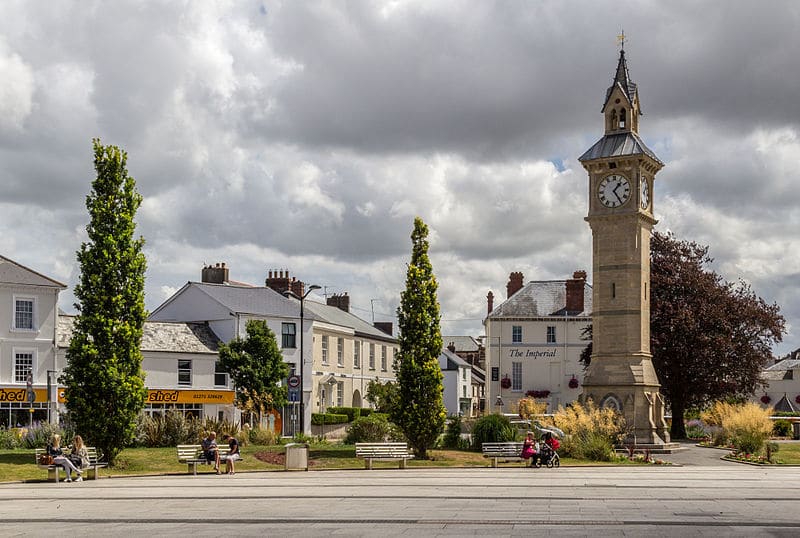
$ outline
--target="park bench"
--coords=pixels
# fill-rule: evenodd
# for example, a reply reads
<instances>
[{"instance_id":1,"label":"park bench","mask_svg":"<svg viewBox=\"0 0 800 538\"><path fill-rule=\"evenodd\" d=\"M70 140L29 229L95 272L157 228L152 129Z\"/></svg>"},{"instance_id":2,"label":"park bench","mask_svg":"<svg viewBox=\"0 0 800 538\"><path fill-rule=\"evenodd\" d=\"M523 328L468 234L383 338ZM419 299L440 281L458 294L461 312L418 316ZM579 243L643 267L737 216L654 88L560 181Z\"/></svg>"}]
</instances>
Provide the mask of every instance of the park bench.
<instances>
[{"instance_id":1,"label":"park bench","mask_svg":"<svg viewBox=\"0 0 800 538\"><path fill-rule=\"evenodd\" d=\"M201 445L197 444L195 445L177 445L177 452L178 462L187 464L187 472L191 472L193 475L197 475L197 464L210 464L214 462L205 459L203 449ZM230 451L229 446L222 446L218 445L218 449L220 457L220 463L224 463Z\"/></svg>"},{"instance_id":2,"label":"park bench","mask_svg":"<svg viewBox=\"0 0 800 538\"><path fill-rule=\"evenodd\" d=\"M497 467L500 460L505 461L527 461L520 456L523 446L523 442L494 442L492 443L482 443L482 453L484 457L492 458L492 467Z\"/></svg>"},{"instance_id":3,"label":"park bench","mask_svg":"<svg viewBox=\"0 0 800 538\"><path fill-rule=\"evenodd\" d=\"M86 447L89 461L89 465L80 469L82 476L86 479L97 479L100 468L106 467L107 463L98 461L99 459L96 447ZM43 448L35 448L35 461L38 468L48 470L48 480L53 480L59 483L59 478L60 470L63 470L63 466L54 464L48 465L44 465L40 463L41 456L47 454L47 450Z\"/></svg>"},{"instance_id":4,"label":"park bench","mask_svg":"<svg viewBox=\"0 0 800 538\"><path fill-rule=\"evenodd\" d=\"M372 461L399 461L401 469L405 469L407 460L414 458L413 454L411 454L406 443L356 443L356 457L365 459L365 469L373 469Z\"/></svg>"}]
</instances>

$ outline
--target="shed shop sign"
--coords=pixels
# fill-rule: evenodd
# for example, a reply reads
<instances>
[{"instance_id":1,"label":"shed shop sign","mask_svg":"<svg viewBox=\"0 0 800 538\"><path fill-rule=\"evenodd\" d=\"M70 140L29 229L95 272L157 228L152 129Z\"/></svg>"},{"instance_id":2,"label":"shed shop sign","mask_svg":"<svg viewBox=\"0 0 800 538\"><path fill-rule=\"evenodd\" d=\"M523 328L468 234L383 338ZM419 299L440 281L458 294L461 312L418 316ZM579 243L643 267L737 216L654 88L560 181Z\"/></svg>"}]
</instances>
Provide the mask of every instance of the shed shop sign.
<instances>
[{"instance_id":1,"label":"shed shop sign","mask_svg":"<svg viewBox=\"0 0 800 538\"><path fill-rule=\"evenodd\" d=\"M189 390L153 389L148 390L147 403L189 403L212 404L232 404L234 401L234 391L215 391L211 390L207 391Z\"/></svg>"}]
</instances>

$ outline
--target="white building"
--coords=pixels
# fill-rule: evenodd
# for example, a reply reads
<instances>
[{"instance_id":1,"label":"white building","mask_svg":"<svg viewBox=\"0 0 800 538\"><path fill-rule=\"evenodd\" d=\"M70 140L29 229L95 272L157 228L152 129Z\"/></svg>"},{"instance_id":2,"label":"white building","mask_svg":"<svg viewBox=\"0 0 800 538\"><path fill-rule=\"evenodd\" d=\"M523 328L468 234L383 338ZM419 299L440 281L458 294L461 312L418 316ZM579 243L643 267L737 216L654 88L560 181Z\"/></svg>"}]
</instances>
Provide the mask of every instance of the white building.
<instances>
[{"instance_id":1,"label":"white building","mask_svg":"<svg viewBox=\"0 0 800 538\"><path fill-rule=\"evenodd\" d=\"M0 426L9 427L28 425L31 421L47 421L51 410L55 409L56 392L54 388L48 393L48 380L53 388L58 368L56 361L56 336L58 295L65 285L0 255ZM29 402L28 382L29 376L35 401ZM48 400L52 400L52 405L48 405Z\"/></svg>"},{"instance_id":2,"label":"white building","mask_svg":"<svg viewBox=\"0 0 800 538\"><path fill-rule=\"evenodd\" d=\"M160 322L146 321L143 326L143 333L140 348L142 355L142 368L145 374L145 385L148 391L144 412L151 416L162 416L166 410L178 411L188 417L223 419L240 422L240 414L234 405L235 394L226 374L218 371L218 348L220 340L205 323ZM58 348L59 364L66 365L66 354L73 331L75 316L60 314L58 326Z\"/></svg>"},{"instance_id":3,"label":"white building","mask_svg":"<svg viewBox=\"0 0 800 538\"><path fill-rule=\"evenodd\" d=\"M496 307L493 306L493 294L489 294L488 314L484 322L486 333L486 412L515 412L519 398L529 395L548 403L548 413L577 399L581 392L583 369L579 361L581 352L589 343L583 339L583 331L591 322L592 292L584 271L577 271L570 280L534 281L524 284L522 273L511 273L507 289L507 300Z\"/></svg>"},{"instance_id":4,"label":"white building","mask_svg":"<svg viewBox=\"0 0 800 538\"><path fill-rule=\"evenodd\" d=\"M313 325L313 412L322 412L332 406L361 407L369 406L365 400L367 385L376 380L382 383L395 382L394 360L397 349L397 339L349 312L349 297L345 294L328 298L328 304L306 300L305 308L316 316Z\"/></svg>"},{"instance_id":5,"label":"white building","mask_svg":"<svg viewBox=\"0 0 800 538\"><path fill-rule=\"evenodd\" d=\"M189 282L153 312L149 319L155 321L187 321L207 323L211 330L225 343L236 337L246 338L246 323L250 320L264 320L277 337L285 360L290 366L290 376L300 372L300 346L302 342L304 419L305 433L310 433L311 414L333 406L363 406L367 383L376 378L382 382L394 380L393 364L396 347L396 339L349 313L349 296L335 296L329 299L340 306L328 305L307 299L303 303L305 313L301 324L299 300L285 297L283 292L291 291L297 296L304 296L304 284L283 271L270 271L263 287L234 282L229 279L229 269L223 264L203 268L202 282ZM277 418L282 424L282 434L292 435L299 430L299 416L295 405L289 404Z\"/></svg>"},{"instance_id":6,"label":"white building","mask_svg":"<svg viewBox=\"0 0 800 538\"><path fill-rule=\"evenodd\" d=\"M472 366L449 349L444 349L439 357L439 364L444 376L443 383L443 400L449 416L461 416L468 417L473 416L473 398L472 389L473 383Z\"/></svg>"},{"instance_id":7,"label":"white building","mask_svg":"<svg viewBox=\"0 0 800 538\"><path fill-rule=\"evenodd\" d=\"M762 376L767 385L752 395L751 400L765 407L772 407L777 411L792 412L800 410L800 348L784 357L773 365L765 369Z\"/></svg>"}]
</instances>

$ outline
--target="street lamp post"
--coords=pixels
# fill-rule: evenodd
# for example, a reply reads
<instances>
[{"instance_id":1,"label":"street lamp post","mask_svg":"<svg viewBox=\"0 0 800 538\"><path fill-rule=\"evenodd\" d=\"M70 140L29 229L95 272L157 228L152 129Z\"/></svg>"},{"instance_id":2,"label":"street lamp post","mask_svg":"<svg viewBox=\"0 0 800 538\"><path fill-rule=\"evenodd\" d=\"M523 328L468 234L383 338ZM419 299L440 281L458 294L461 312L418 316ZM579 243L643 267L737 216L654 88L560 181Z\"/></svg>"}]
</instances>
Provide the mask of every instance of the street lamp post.
<instances>
[{"instance_id":1,"label":"street lamp post","mask_svg":"<svg viewBox=\"0 0 800 538\"><path fill-rule=\"evenodd\" d=\"M310 285L305 293L301 297L290 290L287 290L282 294L287 297L294 297L300 301L300 319L301 323L300 338L300 367L299 371L300 387L300 400L299 404L300 420L300 427L301 433L305 434L304 423L304 366L305 362L304 355L304 300L313 290L322 289L317 285Z\"/></svg>"}]
</instances>

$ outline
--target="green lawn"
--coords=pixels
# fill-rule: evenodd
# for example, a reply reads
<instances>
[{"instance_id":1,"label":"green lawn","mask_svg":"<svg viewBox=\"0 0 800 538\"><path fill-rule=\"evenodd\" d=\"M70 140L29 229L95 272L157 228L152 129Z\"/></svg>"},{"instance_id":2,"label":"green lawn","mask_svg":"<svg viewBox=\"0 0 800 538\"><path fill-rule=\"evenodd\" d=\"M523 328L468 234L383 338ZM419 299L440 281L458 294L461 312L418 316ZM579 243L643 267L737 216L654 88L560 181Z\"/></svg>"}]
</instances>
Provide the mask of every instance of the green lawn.
<instances>
[{"instance_id":1,"label":"green lawn","mask_svg":"<svg viewBox=\"0 0 800 538\"><path fill-rule=\"evenodd\" d=\"M779 450L775 455L775 459L778 463L798 465L800 464L800 442L783 442L779 444Z\"/></svg>"},{"instance_id":2,"label":"green lawn","mask_svg":"<svg viewBox=\"0 0 800 538\"><path fill-rule=\"evenodd\" d=\"M100 476L126 476L164 474L187 474L187 465L178 463L175 448L134 448L122 450L114 468L101 470ZM311 444L309 456L310 469L364 469L364 461L355 457L354 445L324 444ZM0 450L0 481L46 480L47 472L34 464L34 450ZM282 457L284 446L266 446L248 445L241 448L243 460L236 463L236 472L280 470L284 468ZM431 450L431 459L424 461L410 460L409 467L487 467L491 462L478 452L451 450ZM571 466L597 464L591 462L562 458L562 465ZM374 462L374 468L397 468L397 462ZM197 473L213 473L213 467L200 465ZM522 463L507 463L500 466L522 466Z\"/></svg>"}]
</instances>

